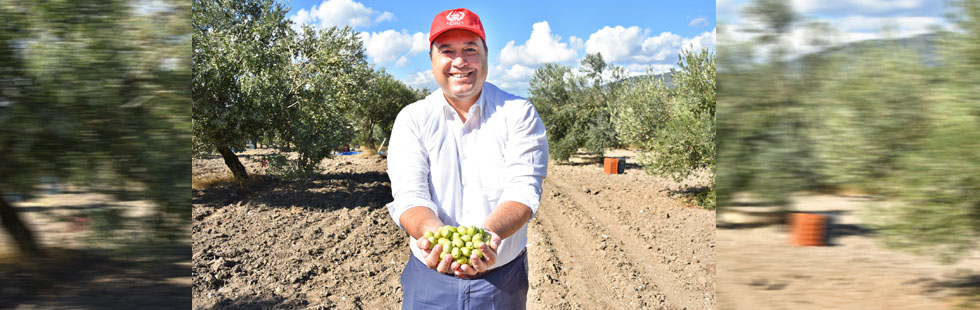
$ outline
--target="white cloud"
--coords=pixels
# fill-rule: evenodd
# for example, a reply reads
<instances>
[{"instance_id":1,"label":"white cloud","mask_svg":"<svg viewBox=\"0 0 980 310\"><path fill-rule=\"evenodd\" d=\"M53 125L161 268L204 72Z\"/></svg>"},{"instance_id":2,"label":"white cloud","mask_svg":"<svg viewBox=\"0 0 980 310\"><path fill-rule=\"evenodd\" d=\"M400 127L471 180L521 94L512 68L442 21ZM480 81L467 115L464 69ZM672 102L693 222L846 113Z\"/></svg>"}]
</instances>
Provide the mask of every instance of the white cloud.
<instances>
[{"instance_id":1,"label":"white cloud","mask_svg":"<svg viewBox=\"0 0 980 310\"><path fill-rule=\"evenodd\" d=\"M394 21L395 19L394 14L390 12L386 11L381 14L375 19L375 22L378 23L386 21Z\"/></svg>"},{"instance_id":2,"label":"white cloud","mask_svg":"<svg viewBox=\"0 0 980 310\"><path fill-rule=\"evenodd\" d=\"M501 79L508 80L523 80L528 81L534 73L535 69L518 64L514 64L510 69L506 70Z\"/></svg>"},{"instance_id":3,"label":"white cloud","mask_svg":"<svg viewBox=\"0 0 980 310\"><path fill-rule=\"evenodd\" d=\"M716 30L707 31L689 39L670 32L663 32L655 36L650 35L651 31L642 29L636 26L628 27L617 26L612 28L607 26L590 35L589 39L586 43L586 52L590 54L599 52L605 61L624 67L629 71L631 75L645 74L648 67L654 66L656 71L668 69L677 63L679 53L685 49L699 50L704 47L715 51Z\"/></svg>"},{"instance_id":4,"label":"white cloud","mask_svg":"<svg viewBox=\"0 0 980 310\"><path fill-rule=\"evenodd\" d=\"M701 27L708 26L709 24L708 20L704 17L700 17L694 19L690 21L688 25L692 27Z\"/></svg>"},{"instance_id":5,"label":"white cloud","mask_svg":"<svg viewBox=\"0 0 980 310\"><path fill-rule=\"evenodd\" d=\"M495 85L508 92L521 96L527 96L529 82L535 71L537 66L527 66L520 64L500 64L491 69L487 81Z\"/></svg>"},{"instance_id":6,"label":"white cloud","mask_svg":"<svg viewBox=\"0 0 980 310\"><path fill-rule=\"evenodd\" d=\"M644 35L640 27L634 26L627 28L620 26L613 28L607 26L590 35L589 39L586 43L586 54L600 53L607 62L614 61L621 61L638 54L641 50L640 43Z\"/></svg>"},{"instance_id":7,"label":"white cloud","mask_svg":"<svg viewBox=\"0 0 980 310\"><path fill-rule=\"evenodd\" d=\"M569 47L573 49L573 50L577 50L581 49L585 47L584 42L582 39L575 36L570 36L569 39Z\"/></svg>"},{"instance_id":8,"label":"white cloud","mask_svg":"<svg viewBox=\"0 0 980 310\"><path fill-rule=\"evenodd\" d=\"M668 32L664 32L656 37L652 37L648 38L642 42L642 53L633 56L637 61L644 62L652 62L650 61L662 62L676 55L679 50L684 46L684 39L678 35Z\"/></svg>"},{"instance_id":9,"label":"white cloud","mask_svg":"<svg viewBox=\"0 0 980 310\"><path fill-rule=\"evenodd\" d=\"M314 17L312 16L311 16L310 12L304 9L300 9L297 13L290 18L293 22L295 26L310 23ZM316 8L316 6L313 7Z\"/></svg>"},{"instance_id":10,"label":"white cloud","mask_svg":"<svg viewBox=\"0 0 980 310\"><path fill-rule=\"evenodd\" d=\"M689 49L694 51L698 51L703 48L707 48L711 50L715 50L716 44L716 30L714 29L710 32L705 32L693 38L689 39L684 39L682 43L682 49Z\"/></svg>"},{"instance_id":11,"label":"white cloud","mask_svg":"<svg viewBox=\"0 0 980 310\"><path fill-rule=\"evenodd\" d=\"M432 70L427 70L423 72L415 72L411 74L405 79L402 80L405 84L415 88L428 88L430 92L439 88L437 83L435 81Z\"/></svg>"},{"instance_id":12,"label":"white cloud","mask_svg":"<svg viewBox=\"0 0 980 310\"><path fill-rule=\"evenodd\" d=\"M550 27L546 21L542 21L534 24L530 38L526 41L524 45L515 45L514 41L508 42L505 47L501 50L499 59L502 64L520 64L530 66L546 63L559 62L563 62L575 59L577 53L573 49L569 48L567 43L560 43L561 37L556 35L552 35Z\"/></svg>"},{"instance_id":13,"label":"white cloud","mask_svg":"<svg viewBox=\"0 0 980 310\"><path fill-rule=\"evenodd\" d=\"M373 32L361 32L359 36L364 43L365 52L376 64L382 64L394 62L397 67L403 67L409 63L409 58L427 50L428 46L428 42L426 34L419 32L410 35L405 29L400 32L392 30L387 30L379 33Z\"/></svg>"},{"instance_id":14,"label":"white cloud","mask_svg":"<svg viewBox=\"0 0 980 310\"><path fill-rule=\"evenodd\" d=\"M321 28L328 28L334 26L366 27L371 25L372 21L372 16L378 14L379 16L373 19L376 23L388 20L394 20L394 15L389 12L380 13L358 2L351 0L328 0L307 10L302 8L290 19L295 23L294 28L298 29L299 25L308 23L313 24Z\"/></svg>"}]
</instances>

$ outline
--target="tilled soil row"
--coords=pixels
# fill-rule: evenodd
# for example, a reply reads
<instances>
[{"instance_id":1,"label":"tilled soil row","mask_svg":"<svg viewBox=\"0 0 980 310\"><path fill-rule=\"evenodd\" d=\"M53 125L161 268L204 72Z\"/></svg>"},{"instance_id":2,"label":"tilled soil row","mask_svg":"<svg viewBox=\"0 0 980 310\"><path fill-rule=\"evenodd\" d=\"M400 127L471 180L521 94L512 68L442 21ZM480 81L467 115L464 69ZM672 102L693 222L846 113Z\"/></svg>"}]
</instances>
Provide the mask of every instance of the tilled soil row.
<instances>
[{"instance_id":1,"label":"tilled soil row","mask_svg":"<svg viewBox=\"0 0 980 310\"><path fill-rule=\"evenodd\" d=\"M304 182L281 181L270 177L258 177L264 171L254 161L246 163L257 176L247 189L228 184L194 190L192 288L194 309L397 309L401 303L400 273L410 256L405 233L397 227L383 205L391 199L385 161L376 157L345 157L324 160L321 175ZM714 309L714 212L684 206L669 194L672 183L648 175L634 168L621 175L604 175L594 166L552 165L546 182L538 215L530 223L528 248L531 288L528 305L529 309L598 309L603 308ZM223 163L218 159L195 159L195 176L221 176Z\"/></svg>"},{"instance_id":2,"label":"tilled soil row","mask_svg":"<svg viewBox=\"0 0 980 310\"><path fill-rule=\"evenodd\" d=\"M713 293L702 290L711 274L693 274L709 270L698 260L686 261L682 270L669 271L672 263L677 264L676 258L672 260L661 254L669 248L658 243L676 243L688 236L660 232L662 228L653 226L655 214L641 203L627 206L630 210L624 211L617 200L622 191L609 187L603 188L603 197L590 188L584 191L572 190L570 185L560 178L546 180L540 213L531 226L532 238L542 249L532 249L532 256L538 253L543 257L533 262L534 270L545 274L545 279L539 279L541 287L532 291L532 296L546 301L550 299L559 300L569 308L607 308L612 307L674 309L713 309ZM706 211L673 206L678 209L674 214L690 211ZM568 291L571 286L571 296L559 295L550 293ZM656 235L644 235L640 231L654 231ZM714 252L707 244L701 252ZM695 239L713 239L712 236L701 236ZM691 225L683 222L676 226ZM695 261L698 266L689 266Z\"/></svg>"}]
</instances>

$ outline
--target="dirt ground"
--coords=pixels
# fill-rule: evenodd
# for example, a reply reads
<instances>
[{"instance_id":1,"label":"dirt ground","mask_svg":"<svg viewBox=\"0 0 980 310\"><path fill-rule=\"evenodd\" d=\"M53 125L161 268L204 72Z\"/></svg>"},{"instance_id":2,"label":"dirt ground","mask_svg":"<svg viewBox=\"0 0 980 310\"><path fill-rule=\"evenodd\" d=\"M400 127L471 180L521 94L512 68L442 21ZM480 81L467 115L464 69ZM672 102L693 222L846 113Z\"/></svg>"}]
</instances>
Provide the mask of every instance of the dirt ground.
<instances>
[{"instance_id":1,"label":"dirt ground","mask_svg":"<svg viewBox=\"0 0 980 310\"><path fill-rule=\"evenodd\" d=\"M320 163L324 173L307 182L289 182L259 175L264 169L255 156L262 152L250 151L239 155L254 177L244 188L228 180L230 174L220 158L194 159L192 292L194 309L397 309L401 301L400 274L410 255L406 234L398 229L383 205L392 200L385 159L375 156L340 156ZM528 309L715 309L715 213L685 203L675 194L683 187L673 181L644 174L636 164L629 164L623 175L605 175L597 164L550 165L538 214L530 223L528 245L530 268ZM617 151L610 155L627 157L627 163L636 163L630 151Z\"/></svg>"},{"instance_id":2,"label":"dirt ground","mask_svg":"<svg viewBox=\"0 0 980 310\"><path fill-rule=\"evenodd\" d=\"M938 263L930 256L920 256L883 248L872 231L865 228L859 215L862 207L872 201L867 197L851 195L810 195L795 197L792 209L796 211L818 212L832 216L833 222L830 227L830 245L822 247L797 247L789 244L789 232L786 225L767 225L756 227L731 228L720 222L717 232L718 244L717 256L721 258L717 268L719 309L980 309L980 253L975 253L954 264L946 265Z\"/></svg>"},{"instance_id":3,"label":"dirt ground","mask_svg":"<svg viewBox=\"0 0 980 310\"><path fill-rule=\"evenodd\" d=\"M33 232L38 245L46 253L44 257L25 259L17 256L15 244L6 232L0 231L0 309L51 309L56 310L79 309L175 309L192 307L188 293L191 288L190 266L191 250L187 239L174 243L141 243L134 246L120 247L119 237L136 241L145 229L132 224L117 232L116 238L97 232L99 222L92 217L109 209L120 209L123 217L131 219L145 218L151 211L151 205L142 201L118 201L106 195L71 191L42 195L34 199L13 203L21 218Z\"/></svg>"}]
</instances>

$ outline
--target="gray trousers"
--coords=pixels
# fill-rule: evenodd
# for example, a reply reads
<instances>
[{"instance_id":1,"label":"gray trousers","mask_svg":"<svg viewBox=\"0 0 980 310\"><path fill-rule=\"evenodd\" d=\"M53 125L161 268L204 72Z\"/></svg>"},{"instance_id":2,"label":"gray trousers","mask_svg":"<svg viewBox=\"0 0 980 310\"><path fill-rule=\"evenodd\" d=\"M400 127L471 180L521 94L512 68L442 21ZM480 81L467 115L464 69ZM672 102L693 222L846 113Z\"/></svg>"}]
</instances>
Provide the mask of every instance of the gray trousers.
<instances>
[{"instance_id":1,"label":"gray trousers","mask_svg":"<svg viewBox=\"0 0 980 310\"><path fill-rule=\"evenodd\" d=\"M409 259L401 276L401 282L403 293L402 310L431 309L521 309L525 309L528 289L527 255L525 251L512 261L491 271L478 279L461 279L451 275L439 273L429 268L412 255Z\"/></svg>"}]
</instances>

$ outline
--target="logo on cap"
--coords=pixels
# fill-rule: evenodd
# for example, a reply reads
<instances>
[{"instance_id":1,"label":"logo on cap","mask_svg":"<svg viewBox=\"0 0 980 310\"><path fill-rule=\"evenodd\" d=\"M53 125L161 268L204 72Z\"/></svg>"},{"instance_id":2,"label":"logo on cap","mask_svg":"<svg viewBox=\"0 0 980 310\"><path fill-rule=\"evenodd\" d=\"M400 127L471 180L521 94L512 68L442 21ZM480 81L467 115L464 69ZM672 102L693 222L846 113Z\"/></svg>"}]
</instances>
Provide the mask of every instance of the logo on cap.
<instances>
[{"instance_id":1,"label":"logo on cap","mask_svg":"<svg viewBox=\"0 0 980 310\"><path fill-rule=\"evenodd\" d=\"M462 19L465 17L465 12L461 11L454 11L446 15L447 25L454 25L461 24Z\"/></svg>"}]
</instances>

